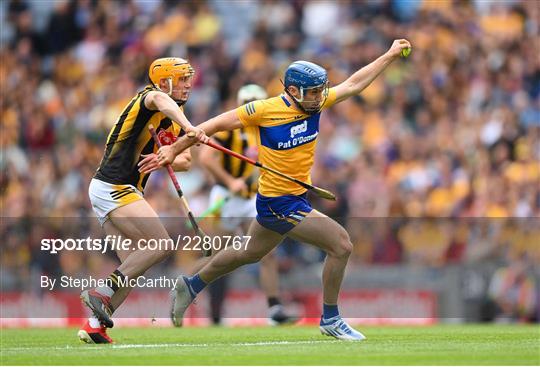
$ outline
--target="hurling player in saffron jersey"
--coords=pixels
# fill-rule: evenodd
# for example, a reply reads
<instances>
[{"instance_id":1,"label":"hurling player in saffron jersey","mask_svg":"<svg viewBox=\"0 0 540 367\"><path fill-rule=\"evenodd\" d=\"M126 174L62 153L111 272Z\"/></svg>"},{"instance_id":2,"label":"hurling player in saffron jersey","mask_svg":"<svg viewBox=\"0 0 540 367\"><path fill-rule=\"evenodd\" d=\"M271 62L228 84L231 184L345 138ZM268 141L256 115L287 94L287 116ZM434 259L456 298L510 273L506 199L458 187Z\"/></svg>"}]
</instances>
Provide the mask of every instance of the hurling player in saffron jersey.
<instances>
[{"instance_id":1,"label":"hurling player in saffron jersey","mask_svg":"<svg viewBox=\"0 0 540 367\"><path fill-rule=\"evenodd\" d=\"M176 298L174 310L177 319L181 319L185 311L201 290L209 283L242 265L258 261L280 243L285 236L317 246L327 253L322 275L323 287L323 312L320 322L320 329L323 334L344 340L364 340L364 336L346 323L340 315L337 303L345 268L353 246L345 229L332 219L312 208L306 197L305 188L266 171L261 171L256 205L258 215L249 228L250 244L245 251L237 251L231 248L221 252L196 274L191 277L183 277L176 289ZM321 111L360 93L389 65L400 56L402 50L412 47L408 40L400 39L394 41L389 50L374 61L357 71L337 86L329 89L326 69L309 61L294 61L285 71L284 80L285 92L279 96L249 103L234 110L226 112L197 126L209 136L221 131L253 126L258 129L257 140L259 148L259 159L262 164L280 171L301 181L311 183L310 172L313 164ZM158 162L162 165L172 162L175 156L198 141L206 142L209 137L192 138L187 134L172 145L161 148L158 152Z\"/></svg>"}]
</instances>

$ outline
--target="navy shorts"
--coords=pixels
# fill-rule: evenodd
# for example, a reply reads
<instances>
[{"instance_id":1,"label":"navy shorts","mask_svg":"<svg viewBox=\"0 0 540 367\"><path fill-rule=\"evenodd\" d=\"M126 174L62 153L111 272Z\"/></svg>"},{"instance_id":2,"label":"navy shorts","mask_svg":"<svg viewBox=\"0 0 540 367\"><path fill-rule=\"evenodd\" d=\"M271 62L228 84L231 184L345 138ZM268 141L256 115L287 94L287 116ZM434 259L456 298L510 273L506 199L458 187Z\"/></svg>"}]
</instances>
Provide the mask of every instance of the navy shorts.
<instances>
[{"instance_id":1,"label":"navy shorts","mask_svg":"<svg viewBox=\"0 0 540 367\"><path fill-rule=\"evenodd\" d=\"M281 234L285 234L297 225L313 210L307 198L307 193L300 195L287 195L276 197L267 197L257 193L256 205L257 213L256 218L259 224L266 228Z\"/></svg>"}]
</instances>

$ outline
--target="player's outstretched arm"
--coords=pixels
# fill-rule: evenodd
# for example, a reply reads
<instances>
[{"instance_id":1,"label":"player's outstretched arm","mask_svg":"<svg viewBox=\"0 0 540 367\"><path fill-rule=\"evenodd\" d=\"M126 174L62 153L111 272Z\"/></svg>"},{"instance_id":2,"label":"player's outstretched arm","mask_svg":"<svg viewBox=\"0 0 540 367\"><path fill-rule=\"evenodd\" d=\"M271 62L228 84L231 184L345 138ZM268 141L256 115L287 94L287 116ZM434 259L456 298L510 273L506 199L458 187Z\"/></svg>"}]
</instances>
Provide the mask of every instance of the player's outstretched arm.
<instances>
[{"instance_id":1,"label":"player's outstretched arm","mask_svg":"<svg viewBox=\"0 0 540 367\"><path fill-rule=\"evenodd\" d=\"M197 126L203 133L199 136L194 136L190 134L186 134L171 145L160 148L158 152L158 161L161 166L171 163L177 155L198 142L206 143L211 135L212 135L219 131L227 131L236 129L242 127L242 124L237 115L236 108L212 118Z\"/></svg>"},{"instance_id":2,"label":"player's outstretched arm","mask_svg":"<svg viewBox=\"0 0 540 367\"><path fill-rule=\"evenodd\" d=\"M144 103L147 108L151 110L158 110L174 121L178 123L186 133L193 131L198 139L202 139L204 132L199 128L193 126L172 98L165 93L160 91L151 91L144 97Z\"/></svg>"},{"instance_id":3,"label":"player's outstretched arm","mask_svg":"<svg viewBox=\"0 0 540 367\"><path fill-rule=\"evenodd\" d=\"M205 132L208 137L220 131L228 131L240 128L242 124L238 117L237 113L237 109L233 109L223 113L206 121L198 126L200 128Z\"/></svg>"},{"instance_id":4,"label":"player's outstretched arm","mask_svg":"<svg viewBox=\"0 0 540 367\"><path fill-rule=\"evenodd\" d=\"M358 95L363 90L370 85L373 80L389 65L400 56L402 50L406 48L410 48L411 44L405 39L393 40L393 43L389 50L374 61L357 71L346 80L335 87L336 95L336 102L340 102L354 95Z\"/></svg>"}]
</instances>

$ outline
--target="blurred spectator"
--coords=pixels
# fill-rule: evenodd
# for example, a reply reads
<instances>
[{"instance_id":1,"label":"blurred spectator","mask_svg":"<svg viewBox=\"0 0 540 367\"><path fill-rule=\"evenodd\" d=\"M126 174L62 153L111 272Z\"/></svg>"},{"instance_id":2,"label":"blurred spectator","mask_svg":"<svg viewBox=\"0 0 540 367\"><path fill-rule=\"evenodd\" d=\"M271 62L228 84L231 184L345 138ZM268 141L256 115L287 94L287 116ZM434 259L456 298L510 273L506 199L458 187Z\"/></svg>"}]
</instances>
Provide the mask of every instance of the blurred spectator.
<instances>
[{"instance_id":1,"label":"blurred spectator","mask_svg":"<svg viewBox=\"0 0 540 367\"><path fill-rule=\"evenodd\" d=\"M490 299L495 303L496 321L503 322L529 321L533 318L536 307L537 298L536 293L536 283L533 277L528 274L528 260L523 256L510 260L509 265L500 268L496 271L491 280L489 290Z\"/></svg>"}]
</instances>

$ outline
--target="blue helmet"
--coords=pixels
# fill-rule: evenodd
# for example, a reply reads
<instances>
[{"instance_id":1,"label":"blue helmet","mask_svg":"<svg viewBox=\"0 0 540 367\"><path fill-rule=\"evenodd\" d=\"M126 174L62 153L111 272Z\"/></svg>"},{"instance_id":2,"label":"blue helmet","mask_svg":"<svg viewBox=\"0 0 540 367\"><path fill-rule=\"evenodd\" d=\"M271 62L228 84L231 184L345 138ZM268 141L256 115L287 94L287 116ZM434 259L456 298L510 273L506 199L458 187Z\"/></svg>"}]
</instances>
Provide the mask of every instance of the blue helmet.
<instances>
[{"instance_id":1,"label":"blue helmet","mask_svg":"<svg viewBox=\"0 0 540 367\"><path fill-rule=\"evenodd\" d=\"M322 67L313 63L305 61L296 61L289 65L285 72L284 79L285 92L291 97L300 109L309 114L319 113L328 95L328 78L326 70ZM310 103L304 99L306 89L322 87L324 100L320 101L317 105L310 105L302 104L302 102ZM287 89L290 86L294 86L298 88L300 92L299 98L292 95Z\"/></svg>"},{"instance_id":2,"label":"blue helmet","mask_svg":"<svg viewBox=\"0 0 540 367\"><path fill-rule=\"evenodd\" d=\"M322 67L316 64L306 61L296 61L289 65L284 74L284 84L287 89L290 86L295 86L300 89L304 89L316 87L323 85L328 81L327 71Z\"/></svg>"}]
</instances>

